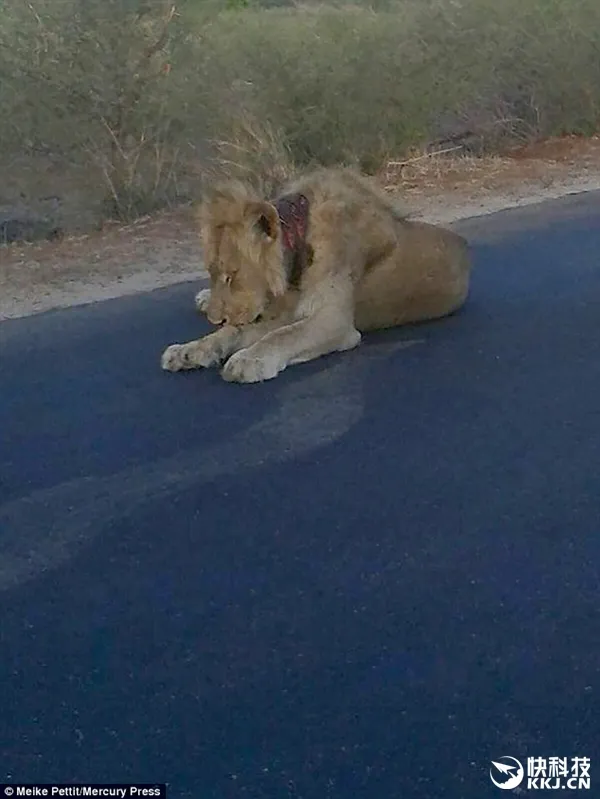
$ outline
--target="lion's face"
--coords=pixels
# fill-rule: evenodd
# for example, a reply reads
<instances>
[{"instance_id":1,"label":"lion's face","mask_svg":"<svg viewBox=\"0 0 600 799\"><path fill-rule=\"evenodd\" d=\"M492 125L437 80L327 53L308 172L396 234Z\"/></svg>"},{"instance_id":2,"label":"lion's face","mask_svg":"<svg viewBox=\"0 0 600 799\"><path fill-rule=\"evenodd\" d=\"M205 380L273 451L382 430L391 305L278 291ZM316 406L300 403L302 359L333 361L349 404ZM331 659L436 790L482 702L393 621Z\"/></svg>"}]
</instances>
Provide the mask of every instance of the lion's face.
<instances>
[{"instance_id":1,"label":"lion's face","mask_svg":"<svg viewBox=\"0 0 600 799\"><path fill-rule=\"evenodd\" d=\"M223 187L205 202L201 210L201 230L205 260L210 278L211 297L206 311L209 321L214 324L226 323L235 326L247 325L257 320L272 299L284 293L285 289L278 217L276 209L270 204L250 195L246 188L235 185Z\"/></svg>"}]
</instances>

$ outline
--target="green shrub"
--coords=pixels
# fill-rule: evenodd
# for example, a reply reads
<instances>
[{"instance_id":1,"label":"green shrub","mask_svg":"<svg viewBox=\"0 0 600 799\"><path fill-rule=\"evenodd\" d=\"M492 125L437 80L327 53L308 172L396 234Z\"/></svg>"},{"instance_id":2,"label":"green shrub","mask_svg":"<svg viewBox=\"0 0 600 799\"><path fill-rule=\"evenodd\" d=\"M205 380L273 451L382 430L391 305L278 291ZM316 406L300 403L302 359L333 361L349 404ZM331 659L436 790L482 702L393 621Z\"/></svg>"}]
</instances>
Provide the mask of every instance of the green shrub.
<instances>
[{"instance_id":1,"label":"green shrub","mask_svg":"<svg viewBox=\"0 0 600 799\"><path fill-rule=\"evenodd\" d=\"M4 0L0 47L0 98L4 112L0 128L4 157L23 152L51 152L67 169L75 163L89 171L89 182L105 187L105 213L126 219L197 195L200 177L218 168L278 181L295 166L346 162L372 171L411 148L467 130L487 148L495 149L514 141L564 133L590 133L597 130L600 116L600 3L593 0L379 0L371 5L310 5L286 7L284 0L243 0L189 0L176 8L169 0Z\"/></svg>"}]
</instances>

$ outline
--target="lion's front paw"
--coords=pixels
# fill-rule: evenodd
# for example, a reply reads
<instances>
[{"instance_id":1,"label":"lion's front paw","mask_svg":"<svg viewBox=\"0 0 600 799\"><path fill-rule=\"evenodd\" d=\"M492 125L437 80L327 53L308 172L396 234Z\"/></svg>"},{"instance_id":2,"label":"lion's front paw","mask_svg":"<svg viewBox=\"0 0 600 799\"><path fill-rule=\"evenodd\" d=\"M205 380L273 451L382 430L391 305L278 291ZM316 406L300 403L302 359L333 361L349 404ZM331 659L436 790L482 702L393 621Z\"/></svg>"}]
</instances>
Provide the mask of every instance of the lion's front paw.
<instances>
[{"instance_id":1,"label":"lion's front paw","mask_svg":"<svg viewBox=\"0 0 600 799\"><path fill-rule=\"evenodd\" d=\"M274 378L284 368L276 356L255 355L249 347L235 353L229 358L222 371L222 378L228 382L251 383L260 382Z\"/></svg>"},{"instance_id":2,"label":"lion's front paw","mask_svg":"<svg viewBox=\"0 0 600 799\"><path fill-rule=\"evenodd\" d=\"M214 348L201 341L195 342L196 341L183 344L173 344L166 348L162 355L161 361L161 365L164 370L174 372L199 368L207 368L218 363L220 359L219 354Z\"/></svg>"},{"instance_id":3,"label":"lion's front paw","mask_svg":"<svg viewBox=\"0 0 600 799\"><path fill-rule=\"evenodd\" d=\"M206 313L210 299L211 295L211 289L203 289L198 292L195 296L195 306L198 311L202 313Z\"/></svg>"},{"instance_id":4,"label":"lion's front paw","mask_svg":"<svg viewBox=\"0 0 600 799\"><path fill-rule=\"evenodd\" d=\"M161 366L163 370L175 372L185 368L182 353L184 345L174 344L166 348L161 357Z\"/></svg>"}]
</instances>

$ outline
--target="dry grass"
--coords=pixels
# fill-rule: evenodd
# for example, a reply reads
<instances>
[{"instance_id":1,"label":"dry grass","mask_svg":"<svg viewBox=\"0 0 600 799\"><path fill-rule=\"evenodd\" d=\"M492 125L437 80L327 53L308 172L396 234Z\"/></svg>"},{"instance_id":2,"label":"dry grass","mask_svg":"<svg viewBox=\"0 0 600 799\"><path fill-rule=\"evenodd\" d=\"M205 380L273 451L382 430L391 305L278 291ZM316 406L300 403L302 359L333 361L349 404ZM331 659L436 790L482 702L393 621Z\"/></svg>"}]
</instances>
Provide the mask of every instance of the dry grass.
<instances>
[{"instance_id":1,"label":"dry grass","mask_svg":"<svg viewBox=\"0 0 600 799\"><path fill-rule=\"evenodd\" d=\"M584 174L586 170L597 175L600 169L600 136L583 137L570 135L550 138L543 141L511 148L501 155L472 156L457 150L444 154L440 151L414 152L402 161L389 161L377 175L382 186L391 192L403 195L408 198L431 197L438 195L479 196L508 189L513 190L517 185L537 184L542 188L548 188L556 182L566 181L573 172Z\"/></svg>"},{"instance_id":2,"label":"dry grass","mask_svg":"<svg viewBox=\"0 0 600 799\"><path fill-rule=\"evenodd\" d=\"M234 117L230 123L230 139L213 141L215 154L209 163L204 166L203 174L206 180L216 180L222 178L240 179L250 184L263 196L270 196L276 193L281 186L292 177L295 171L294 158L280 131L276 130L269 122L242 112L239 117Z\"/></svg>"}]
</instances>

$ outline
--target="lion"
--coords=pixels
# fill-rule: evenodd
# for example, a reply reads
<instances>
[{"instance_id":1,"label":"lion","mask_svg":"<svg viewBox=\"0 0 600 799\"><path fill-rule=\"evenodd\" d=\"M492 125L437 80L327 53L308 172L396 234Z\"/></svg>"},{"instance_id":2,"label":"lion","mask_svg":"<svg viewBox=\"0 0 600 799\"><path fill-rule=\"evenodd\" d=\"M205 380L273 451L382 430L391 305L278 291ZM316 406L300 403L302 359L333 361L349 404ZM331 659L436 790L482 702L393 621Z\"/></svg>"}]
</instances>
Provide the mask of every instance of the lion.
<instances>
[{"instance_id":1,"label":"lion","mask_svg":"<svg viewBox=\"0 0 600 799\"><path fill-rule=\"evenodd\" d=\"M162 353L162 368L171 372L222 365L221 375L226 382L253 383L273 379L289 366L357 347L367 332L440 318L456 312L467 300L472 265L467 241L455 232L428 223L407 219L384 193L374 187L363 174L347 168L320 168L290 182L275 198L268 200L241 182L229 181L215 186L199 205L199 228L211 287L196 294L196 306L217 329L197 340L171 345Z\"/></svg>"}]
</instances>

